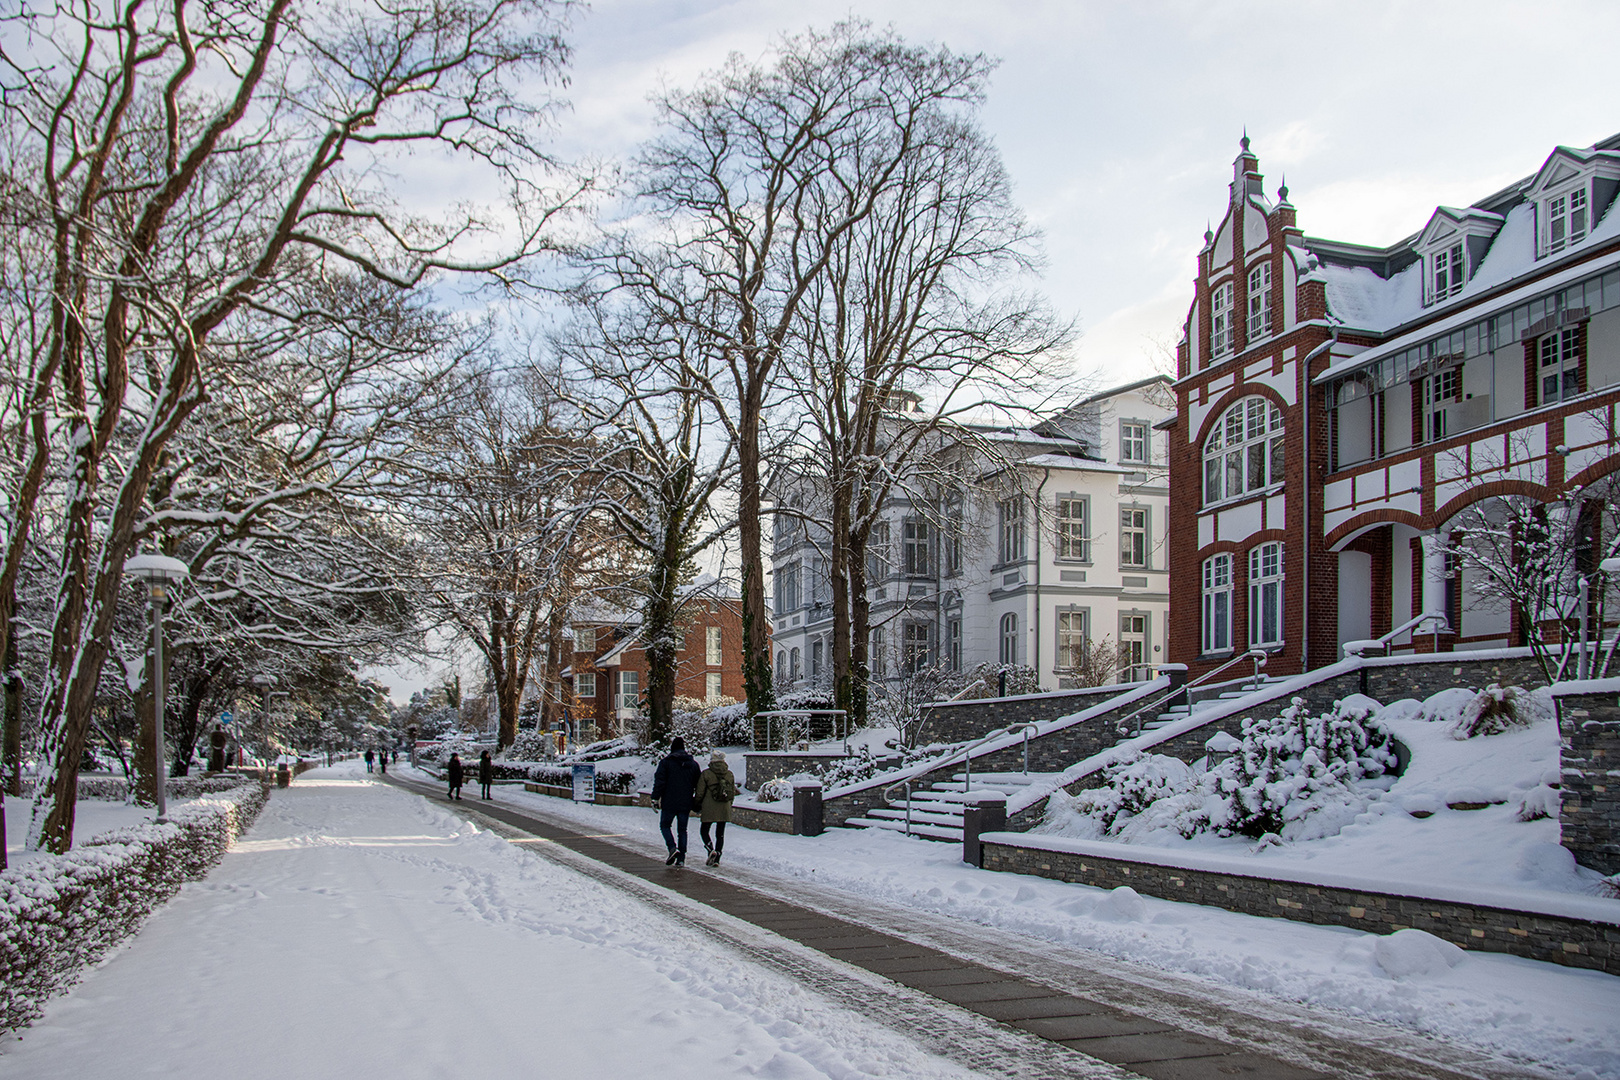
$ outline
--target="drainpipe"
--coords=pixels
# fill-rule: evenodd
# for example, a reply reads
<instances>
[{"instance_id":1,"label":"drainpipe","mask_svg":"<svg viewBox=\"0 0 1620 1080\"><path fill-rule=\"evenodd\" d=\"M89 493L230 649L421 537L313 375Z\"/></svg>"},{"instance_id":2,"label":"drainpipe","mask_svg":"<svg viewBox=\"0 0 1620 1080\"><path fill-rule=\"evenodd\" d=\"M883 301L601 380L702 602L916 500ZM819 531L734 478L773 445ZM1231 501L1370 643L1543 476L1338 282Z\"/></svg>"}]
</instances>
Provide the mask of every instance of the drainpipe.
<instances>
[{"instance_id":1,"label":"drainpipe","mask_svg":"<svg viewBox=\"0 0 1620 1080\"><path fill-rule=\"evenodd\" d=\"M1040 538L1041 532L1041 499L1050 474L1050 467L1043 467L1043 478L1037 488L1034 504L1034 529L1033 552L1035 563L1034 590L1034 662L1032 666L1036 672L1038 688L1041 669L1041 648L1042 626L1041 604L1042 562Z\"/></svg>"},{"instance_id":2,"label":"drainpipe","mask_svg":"<svg viewBox=\"0 0 1620 1080\"><path fill-rule=\"evenodd\" d=\"M1310 462L1310 429L1311 409L1310 400L1312 381L1310 371L1311 361L1338 342L1339 328L1334 326L1329 339L1309 352L1300 364L1304 375L1302 409L1302 441L1304 479L1301 498L1302 572L1305 579L1302 591L1302 617L1301 642L1302 672L1309 670L1310 604L1311 579L1309 569L1311 535L1308 508L1311 487Z\"/></svg>"}]
</instances>

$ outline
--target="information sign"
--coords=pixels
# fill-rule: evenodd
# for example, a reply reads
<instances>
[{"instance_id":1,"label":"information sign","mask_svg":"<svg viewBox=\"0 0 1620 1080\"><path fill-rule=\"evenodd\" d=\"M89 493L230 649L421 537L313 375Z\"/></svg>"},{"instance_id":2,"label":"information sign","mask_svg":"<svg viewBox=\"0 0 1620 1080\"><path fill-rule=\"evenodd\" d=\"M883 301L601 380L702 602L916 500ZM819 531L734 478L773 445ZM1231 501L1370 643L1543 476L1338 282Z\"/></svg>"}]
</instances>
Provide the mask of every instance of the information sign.
<instances>
[{"instance_id":1,"label":"information sign","mask_svg":"<svg viewBox=\"0 0 1620 1080\"><path fill-rule=\"evenodd\" d=\"M573 800L577 802L595 802L595 764L576 764L572 767L573 785Z\"/></svg>"}]
</instances>

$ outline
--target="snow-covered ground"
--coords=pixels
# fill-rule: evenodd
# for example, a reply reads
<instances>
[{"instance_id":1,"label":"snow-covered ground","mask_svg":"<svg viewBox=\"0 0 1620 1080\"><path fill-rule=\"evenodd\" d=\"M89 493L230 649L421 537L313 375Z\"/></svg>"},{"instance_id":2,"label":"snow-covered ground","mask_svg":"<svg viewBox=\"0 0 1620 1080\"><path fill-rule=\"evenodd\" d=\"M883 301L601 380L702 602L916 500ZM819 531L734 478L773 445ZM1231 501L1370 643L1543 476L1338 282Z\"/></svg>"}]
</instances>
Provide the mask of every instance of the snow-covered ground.
<instances>
[{"instance_id":1,"label":"snow-covered ground","mask_svg":"<svg viewBox=\"0 0 1620 1080\"><path fill-rule=\"evenodd\" d=\"M75 838L82 840L106 832L151 821L155 815L155 810L113 801L80 799L75 806ZM8 866L16 867L44 853L25 850L25 838L32 807L31 799L5 796L5 840Z\"/></svg>"},{"instance_id":2,"label":"snow-covered ground","mask_svg":"<svg viewBox=\"0 0 1620 1080\"><path fill-rule=\"evenodd\" d=\"M1196 977L1216 1001L1226 985L1390 1023L1547 1066L1569 1077L1620 1077L1620 977L1494 954L1467 953L1452 967L1439 949L1435 961L1411 971L1413 931L1400 941L1343 928L1320 927L1139 896L1129 889L1107 891L1038 878L978 870L961 863L959 846L913 839L888 831L834 829L814 839L731 829L724 864L777 877L784 893L809 902L805 889L821 888L925 912L962 923L989 926L1076 951L1087 950ZM497 798L657 845L657 815L650 810L589 805L502 788ZM1421 850L1401 855L1413 871L1424 866ZM1464 820L1478 821L1488 811L1449 812ZM1450 831L1434 831L1442 848L1456 839ZM1413 826L1447 821L1440 813ZM1545 829L1546 822L1515 823Z\"/></svg>"},{"instance_id":3,"label":"snow-covered ground","mask_svg":"<svg viewBox=\"0 0 1620 1080\"><path fill-rule=\"evenodd\" d=\"M133 938L17 1039L0 1045L0 1076L89 1080L151 1073L171 1080L303 1076L500 1077L529 1075L619 1077L962 1077L974 1075L925 1052L908 1039L798 986L629 896L529 853L417 796L379 784L354 763L308 773L273 798L251 831L203 882L188 885Z\"/></svg>"}]
</instances>

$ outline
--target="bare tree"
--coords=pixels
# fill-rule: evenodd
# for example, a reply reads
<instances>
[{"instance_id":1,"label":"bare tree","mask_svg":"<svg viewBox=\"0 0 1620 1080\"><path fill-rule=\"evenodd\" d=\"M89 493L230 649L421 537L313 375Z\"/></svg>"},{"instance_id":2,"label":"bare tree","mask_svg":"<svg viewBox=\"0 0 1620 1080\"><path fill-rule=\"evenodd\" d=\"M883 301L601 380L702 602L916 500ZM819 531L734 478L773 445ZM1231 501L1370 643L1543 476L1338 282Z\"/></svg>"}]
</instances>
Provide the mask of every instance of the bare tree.
<instances>
[{"instance_id":1,"label":"bare tree","mask_svg":"<svg viewBox=\"0 0 1620 1080\"><path fill-rule=\"evenodd\" d=\"M33 226L26 244L51 301L42 355L30 373L28 458L12 500L13 529L0 578L0 632L8 632L12 586L35 516L34 501L58 432L66 458L49 666L41 692L42 767L28 842L62 852L71 845L75 778L128 556L146 511L148 489L171 443L222 377L218 342L251 312L286 326L362 318L360 312L306 306L303 286L311 279L366 275L399 289L413 288L438 272L476 271L509 276L536 249L559 201L536 188L537 169L546 164L534 139L549 102L532 103L521 80L554 78L564 58L555 5L538 0L473 0L455 6L416 0L379 8L339 2L300 10L286 0L255 0L225 7L103 2L11 14L4 53L4 101L11 133L5 168ZM385 179L390 162L412 152L447 154L479 167L516 197L504 213L478 205L445 220L413 219L397 210ZM62 418L55 432L44 413L48 403Z\"/></svg>"}]
</instances>

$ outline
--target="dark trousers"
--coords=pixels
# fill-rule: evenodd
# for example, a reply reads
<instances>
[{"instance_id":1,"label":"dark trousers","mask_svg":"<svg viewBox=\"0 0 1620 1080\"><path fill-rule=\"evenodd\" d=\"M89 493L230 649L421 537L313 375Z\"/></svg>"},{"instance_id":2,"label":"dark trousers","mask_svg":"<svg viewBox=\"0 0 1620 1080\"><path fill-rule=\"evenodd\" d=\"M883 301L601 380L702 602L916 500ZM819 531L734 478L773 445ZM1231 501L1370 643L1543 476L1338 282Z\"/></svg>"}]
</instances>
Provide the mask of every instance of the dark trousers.
<instances>
[{"instance_id":1,"label":"dark trousers","mask_svg":"<svg viewBox=\"0 0 1620 1080\"><path fill-rule=\"evenodd\" d=\"M660 810L660 829L668 849L677 850L683 854L687 851L690 809L675 810L665 807ZM672 822L676 824L677 843L676 835L672 835L671 826Z\"/></svg>"},{"instance_id":2,"label":"dark trousers","mask_svg":"<svg viewBox=\"0 0 1620 1080\"><path fill-rule=\"evenodd\" d=\"M450 798L459 800L461 798L460 789L462 784L458 781L451 784L447 798Z\"/></svg>"},{"instance_id":3,"label":"dark trousers","mask_svg":"<svg viewBox=\"0 0 1620 1080\"><path fill-rule=\"evenodd\" d=\"M700 836L705 848L713 851L718 854L723 850L724 836L727 822L723 821L716 822L702 822L700 826ZM711 823L714 827L714 837L711 844L710 831Z\"/></svg>"},{"instance_id":4,"label":"dark trousers","mask_svg":"<svg viewBox=\"0 0 1620 1080\"><path fill-rule=\"evenodd\" d=\"M481 797L485 799L491 799L491 787L492 781L481 781Z\"/></svg>"}]
</instances>

